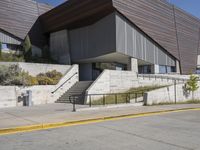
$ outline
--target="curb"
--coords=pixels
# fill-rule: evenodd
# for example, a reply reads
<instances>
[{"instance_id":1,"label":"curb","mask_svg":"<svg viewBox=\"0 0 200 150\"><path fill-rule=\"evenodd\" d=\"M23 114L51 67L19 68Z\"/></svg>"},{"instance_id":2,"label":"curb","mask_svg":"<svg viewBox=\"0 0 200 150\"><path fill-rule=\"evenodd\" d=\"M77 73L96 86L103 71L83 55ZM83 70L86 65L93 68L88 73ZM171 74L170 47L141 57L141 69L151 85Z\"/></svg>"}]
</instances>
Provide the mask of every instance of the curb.
<instances>
[{"instance_id":1,"label":"curb","mask_svg":"<svg viewBox=\"0 0 200 150\"><path fill-rule=\"evenodd\" d=\"M145 117L155 115L159 115L168 113L172 112L176 112L193 111L199 111L200 109L200 108L183 108L181 109L175 109L160 111L150 112L134 114L130 114L114 116L105 117L101 117L97 118L89 119L74 121L64 122L50 123L33 125L17 127L13 128L8 128L0 129L0 136L2 135L6 135L19 133L35 131L51 129L59 128L63 127L81 125L93 123L96 123L106 121L118 120L123 119Z\"/></svg>"}]
</instances>

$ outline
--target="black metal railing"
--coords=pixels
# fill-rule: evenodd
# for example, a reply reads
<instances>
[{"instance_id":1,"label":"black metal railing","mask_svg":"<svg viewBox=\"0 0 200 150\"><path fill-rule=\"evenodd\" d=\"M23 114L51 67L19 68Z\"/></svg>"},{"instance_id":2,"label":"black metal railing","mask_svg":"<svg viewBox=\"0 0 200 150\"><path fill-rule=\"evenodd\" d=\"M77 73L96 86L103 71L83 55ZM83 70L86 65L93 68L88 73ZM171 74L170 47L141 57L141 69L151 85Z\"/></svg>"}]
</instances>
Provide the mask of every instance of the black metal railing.
<instances>
[{"instance_id":1,"label":"black metal railing","mask_svg":"<svg viewBox=\"0 0 200 150\"><path fill-rule=\"evenodd\" d=\"M57 91L62 87L69 81L76 75L79 74L77 72L75 73L69 78L58 87L53 91L51 93L53 94Z\"/></svg>"},{"instance_id":2,"label":"black metal railing","mask_svg":"<svg viewBox=\"0 0 200 150\"><path fill-rule=\"evenodd\" d=\"M163 80L171 81L169 80L173 81L180 82L184 83L188 81L190 79L180 78L172 77L159 75L145 74L137 74L137 77L140 77L144 79L149 79L150 80L151 79L165 81Z\"/></svg>"},{"instance_id":3,"label":"black metal railing","mask_svg":"<svg viewBox=\"0 0 200 150\"><path fill-rule=\"evenodd\" d=\"M71 95L69 98L70 101L73 105L73 111L76 111L76 106L77 104L81 104L79 100L83 98L86 102L84 105L88 105L89 107L96 106L101 106L99 105L105 106L111 104L116 104L114 105L121 104L126 104L131 103L131 100L133 100L135 104L136 103L144 102L144 98L143 100L144 94L146 92L148 92L148 90L144 91L140 91L127 93L118 93L100 94L87 94L75 95ZM142 98L142 100L140 99L139 101L139 98Z\"/></svg>"}]
</instances>

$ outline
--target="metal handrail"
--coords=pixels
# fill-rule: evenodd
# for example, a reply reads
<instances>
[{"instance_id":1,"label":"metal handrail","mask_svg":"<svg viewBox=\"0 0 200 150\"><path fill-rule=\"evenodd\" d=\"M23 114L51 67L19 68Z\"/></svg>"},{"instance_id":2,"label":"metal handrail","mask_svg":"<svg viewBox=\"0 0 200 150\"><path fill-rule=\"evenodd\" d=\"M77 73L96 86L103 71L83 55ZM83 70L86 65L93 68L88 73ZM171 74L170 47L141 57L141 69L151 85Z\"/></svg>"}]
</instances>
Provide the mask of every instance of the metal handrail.
<instances>
[{"instance_id":1,"label":"metal handrail","mask_svg":"<svg viewBox=\"0 0 200 150\"><path fill-rule=\"evenodd\" d=\"M77 74L79 74L77 72L75 73L62 84L52 92L51 93L53 94L57 91L70 80Z\"/></svg>"},{"instance_id":2,"label":"metal handrail","mask_svg":"<svg viewBox=\"0 0 200 150\"><path fill-rule=\"evenodd\" d=\"M147 75L143 74L138 74L138 77L149 78L153 78L158 79L158 78L162 79L173 80L183 81L187 81L190 79L179 78L166 76L158 75L149 75L151 74ZM200 81L199 79L198 81Z\"/></svg>"},{"instance_id":3,"label":"metal handrail","mask_svg":"<svg viewBox=\"0 0 200 150\"><path fill-rule=\"evenodd\" d=\"M126 101L124 102L129 103L130 103L131 99L131 95L135 94L135 103L141 102L143 101L137 101L138 99L136 98L142 97L138 95L140 95L144 96L144 93L150 91L148 90L146 91L137 91L133 92L119 93L110 93L94 94L87 94L71 95L70 94L69 99L73 106L73 110L75 113L76 109L76 102L78 98L83 97L89 97L89 107L92 107L92 101L91 97L94 96L102 96L103 98L102 102L103 101L102 105L106 105L106 96L112 96L112 94L115 98L115 104L119 104L118 99L118 95L126 95Z\"/></svg>"}]
</instances>

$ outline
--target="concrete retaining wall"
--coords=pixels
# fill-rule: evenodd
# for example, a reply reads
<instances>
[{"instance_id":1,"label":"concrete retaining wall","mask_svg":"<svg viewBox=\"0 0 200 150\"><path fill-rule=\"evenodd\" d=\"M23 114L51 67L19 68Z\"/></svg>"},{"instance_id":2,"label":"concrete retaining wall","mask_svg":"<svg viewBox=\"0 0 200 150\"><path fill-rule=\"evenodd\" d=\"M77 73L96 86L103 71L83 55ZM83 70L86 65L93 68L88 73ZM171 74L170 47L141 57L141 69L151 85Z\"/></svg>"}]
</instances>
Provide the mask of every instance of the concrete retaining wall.
<instances>
[{"instance_id":1,"label":"concrete retaining wall","mask_svg":"<svg viewBox=\"0 0 200 150\"><path fill-rule=\"evenodd\" d=\"M13 107L17 105L17 87L13 86L0 86L0 108L11 107Z\"/></svg>"},{"instance_id":2,"label":"concrete retaining wall","mask_svg":"<svg viewBox=\"0 0 200 150\"><path fill-rule=\"evenodd\" d=\"M32 92L32 99L33 105L45 104L49 103L53 103L63 94L77 82L78 82L79 79L78 74L78 65L73 65L66 73L57 85L53 85L35 86L26 87L8 86L0 86L0 108L22 106L22 102L18 102L18 96L20 96L23 92L24 94L27 90L31 90ZM70 79L69 81L67 80Z\"/></svg>"},{"instance_id":3,"label":"concrete retaining wall","mask_svg":"<svg viewBox=\"0 0 200 150\"><path fill-rule=\"evenodd\" d=\"M129 71L108 70L104 70L104 71L88 89L87 92L89 94L96 94L122 92L130 89L131 88L139 87L144 86L153 86L170 85L174 83L172 80L168 80L156 79L157 80L146 78L137 78L137 74L135 72Z\"/></svg>"},{"instance_id":4,"label":"concrete retaining wall","mask_svg":"<svg viewBox=\"0 0 200 150\"><path fill-rule=\"evenodd\" d=\"M45 73L49 71L55 70L62 73L63 74L64 74L69 70L71 66L69 65L62 65L48 64L32 63L15 62L0 62L0 65L3 65L7 66L16 64L25 71L29 73L30 75L35 76L39 74L40 73Z\"/></svg>"},{"instance_id":5,"label":"concrete retaining wall","mask_svg":"<svg viewBox=\"0 0 200 150\"><path fill-rule=\"evenodd\" d=\"M132 88L130 87L134 87L139 84L138 83L137 76L135 72L127 71L108 70L107 70L104 70L104 71L96 80L88 89L87 92L89 94L97 94L108 93L112 93L126 91L126 90Z\"/></svg>"},{"instance_id":6,"label":"concrete retaining wall","mask_svg":"<svg viewBox=\"0 0 200 150\"><path fill-rule=\"evenodd\" d=\"M154 79L155 78L147 78L137 77L137 74L134 72L130 71L126 71L108 70L104 70L104 71L94 82L87 90L86 93L89 94L104 94L122 92L129 90L131 88L133 88L145 86L169 86L174 84L174 80L170 79L172 80L158 78ZM96 100L102 98L102 95L95 95L97 96L92 96L92 100ZM87 97L87 102L89 101L89 97Z\"/></svg>"},{"instance_id":7,"label":"concrete retaining wall","mask_svg":"<svg viewBox=\"0 0 200 150\"><path fill-rule=\"evenodd\" d=\"M171 86L159 89L145 93L144 97L145 105L159 104L162 103L175 103L175 86L173 85ZM176 102L185 102L189 100L192 100L192 93L187 92L185 89L185 85L183 84L179 84L177 85L176 86ZM194 99L199 99L200 101L200 87L198 90L194 92ZM200 83L199 84L200 86Z\"/></svg>"}]
</instances>

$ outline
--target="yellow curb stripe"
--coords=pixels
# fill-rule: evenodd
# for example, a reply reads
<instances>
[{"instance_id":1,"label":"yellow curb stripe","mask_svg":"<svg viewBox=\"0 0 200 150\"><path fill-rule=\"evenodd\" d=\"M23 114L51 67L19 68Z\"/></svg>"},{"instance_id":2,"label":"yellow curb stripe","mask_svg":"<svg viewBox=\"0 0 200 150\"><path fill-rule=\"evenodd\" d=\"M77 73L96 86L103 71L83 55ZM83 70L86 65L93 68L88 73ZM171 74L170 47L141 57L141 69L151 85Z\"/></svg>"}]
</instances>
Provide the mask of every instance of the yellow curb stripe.
<instances>
[{"instance_id":1,"label":"yellow curb stripe","mask_svg":"<svg viewBox=\"0 0 200 150\"><path fill-rule=\"evenodd\" d=\"M51 129L65 127L80 125L90 124L93 123L97 123L107 121L111 121L124 119L135 118L151 116L157 115L161 115L169 113L183 112L188 111L200 111L200 108L186 108L184 109L168 110L152 112L142 113L136 114L132 114L116 116L106 117L91 119L76 121L66 122L50 123L46 124L42 124L26 126L18 127L14 128L0 129L0 135L6 135L19 133L28 132L34 131Z\"/></svg>"}]
</instances>

